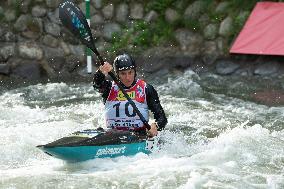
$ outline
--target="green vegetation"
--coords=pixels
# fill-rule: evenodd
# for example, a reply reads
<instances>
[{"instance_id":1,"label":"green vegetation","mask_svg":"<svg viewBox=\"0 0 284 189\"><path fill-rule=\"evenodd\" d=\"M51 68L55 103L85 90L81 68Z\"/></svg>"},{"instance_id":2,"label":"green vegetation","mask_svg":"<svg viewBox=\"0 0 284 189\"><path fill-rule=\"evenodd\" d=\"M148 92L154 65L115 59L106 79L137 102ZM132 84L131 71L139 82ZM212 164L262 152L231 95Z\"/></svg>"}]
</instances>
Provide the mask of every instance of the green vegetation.
<instances>
[{"instance_id":1,"label":"green vegetation","mask_svg":"<svg viewBox=\"0 0 284 189\"><path fill-rule=\"evenodd\" d=\"M174 32L175 24L171 25L165 21L164 16L165 12L167 8L172 6L172 4L176 1L172 0L152 0L145 4L146 8L145 8L147 12L153 10L157 12L159 16L157 20L156 20L154 24L147 23L142 20L134 21L134 22L131 28L127 27L120 33L114 34L112 39L111 46L108 50L109 52L114 53L118 51L125 50L130 51L133 53L137 53L146 49L149 47L154 46L162 45L167 42L175 40L173 36Z\"/></svg>"},{"instance_id":2,"label":"green vegetation","mask_svg":"<svg viewBox=\"0 0 284 189\"><path fill-rule=\"evenodd\" d=\"M0 5L0 21L2 22L4 18L4 11L2 7Z\"/></svg>"},{"instance_id":3,"label":"green vegetation","mask_svg":"<svg viewBox=\"0 0 284 189\"><path fill-rule=\"evenodd\" d=\"M235 12L234 11L246 10L250 10L254 7L257 2L262 1L260 0L245 0L247 1L239 0L230 0L229 2L230 6L229 6L231 11Z\"/></svg>"},{"instance_id":4,"label":"green vegetation","mask_svg":"<svg viewBox=\"0 0 284 189\"><path fill-rule=\"evenodd\" d=\"M11 5L10 5L13 10L15 10L16 16L16 17L20 16L21 10L21 2L22 4L21 0L14 0L9 2L11 2Z\"/></svg>"},{"instance_id":5,"label":"green vegetation","mask_svg":"<svg viewBox=\"0 0 284 189\"><path fill-rule=\"evenodd\" d=\"M126 50L135 53L145 49L151 46L156 46L161 45L168 41L173 41L173 26L169 25L166 21L160 18L159 18L154 25L145 22L140 20L141 21L136 21L131 28L126 28L120 33L118 33L114 34L112 39L111 46L108 50L109 52L114 53L118 51L119 50Z\"/></svg>"},{"instance_id":6,"label":"green vegetation","mask_svg":"<svg viewBox=\"0 0 284 189\"><path fill-rule=\"evenodd\" d=\"M176 1L174 0L153 0L149 2L146 6L146 10L153 10L157 12L158 14L163 15L164 15L165 12L167 8L173 7L172 6L172 4Z\"/></svg>"}]
</instances>

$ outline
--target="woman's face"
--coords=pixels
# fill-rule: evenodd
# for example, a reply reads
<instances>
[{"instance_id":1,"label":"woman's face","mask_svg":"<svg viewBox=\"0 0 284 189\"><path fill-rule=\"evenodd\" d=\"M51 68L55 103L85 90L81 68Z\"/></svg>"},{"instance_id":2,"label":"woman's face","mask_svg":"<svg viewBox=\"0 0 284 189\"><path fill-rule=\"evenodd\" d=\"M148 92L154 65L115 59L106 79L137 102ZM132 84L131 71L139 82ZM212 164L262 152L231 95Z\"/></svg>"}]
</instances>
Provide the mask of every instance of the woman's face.
<instances>
[{"instance_id":1,"label":"woman's face","mask_svg":"<svg viewBox=\"0 0 284 189\"><path fill-rule=\"evenodd\" d=\"M118 75L120 80L126 87L130 87L133 82L135 78L135 70L133 69L128 69L130 70L126 70L118 71Z\"/></svg>"}]
</instances>

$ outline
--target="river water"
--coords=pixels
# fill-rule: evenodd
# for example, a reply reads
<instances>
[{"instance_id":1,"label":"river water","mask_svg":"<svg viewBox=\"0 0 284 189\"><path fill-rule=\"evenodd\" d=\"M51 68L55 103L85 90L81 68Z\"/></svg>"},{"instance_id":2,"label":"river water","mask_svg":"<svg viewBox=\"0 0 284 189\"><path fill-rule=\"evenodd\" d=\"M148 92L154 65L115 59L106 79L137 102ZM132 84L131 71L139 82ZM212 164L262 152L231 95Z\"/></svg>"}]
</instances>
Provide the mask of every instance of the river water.
<instances>
[{"instance_id":1,"label":"river water","mask_svg":"<svg viewBox=\"0 0 284 189\"><path fill-rule=\"evenodd\" d=\"M257 188L284 189L284 106L271 107L251 101L248 95L250 92L271 84L266 82L243 80L217 76L213 74L198 75L189 70L178 76L172 74L157 78L149 78L159 93L160 99L168 118L168 124L165 131L160 133L161 138L166 141L160 150L149 155L141 153L131 157L121 157L110 159L97 159L79 163L66 163L48 156L34 146L47 143L79 130L94 128L104 125L103 110L103 104L99 94L93 90L90 83L66 83L62 82L39 84L9 89L1 89L0 100L0 188L14 189L77 188L83 189L88 188L150 188L227 189L252 189ZM280 83L275 83L275 87L283 87Z\"/></svg>"}]
</instances>

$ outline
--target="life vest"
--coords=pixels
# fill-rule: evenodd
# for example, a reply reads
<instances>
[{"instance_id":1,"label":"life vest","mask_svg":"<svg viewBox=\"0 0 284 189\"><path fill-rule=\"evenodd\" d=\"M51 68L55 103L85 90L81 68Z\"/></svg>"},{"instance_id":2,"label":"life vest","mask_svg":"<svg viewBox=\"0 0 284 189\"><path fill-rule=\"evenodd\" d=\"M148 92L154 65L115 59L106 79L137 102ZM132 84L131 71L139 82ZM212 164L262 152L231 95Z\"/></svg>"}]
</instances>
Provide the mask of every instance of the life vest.
<instances>
[{"instance_id":1,"label":"life vest","mask_svg":"<svg viewBox=\"0 0 284 189\"><path fill-rule=\"evenodd\" d=\"M107 127L128 130L134 130L143 128L144 125L135 111L115 82L113 82L110 92L105 104L106 114L105 113L106 123ZM146 95L145 88L146 90L146 85L145 81L141 80L137 80L136 84L129 89L124 90L129 96L135 104L138 109L147 122L149 119L149 115L148 106L146 100Z\"/></svg>"}]
</instances>

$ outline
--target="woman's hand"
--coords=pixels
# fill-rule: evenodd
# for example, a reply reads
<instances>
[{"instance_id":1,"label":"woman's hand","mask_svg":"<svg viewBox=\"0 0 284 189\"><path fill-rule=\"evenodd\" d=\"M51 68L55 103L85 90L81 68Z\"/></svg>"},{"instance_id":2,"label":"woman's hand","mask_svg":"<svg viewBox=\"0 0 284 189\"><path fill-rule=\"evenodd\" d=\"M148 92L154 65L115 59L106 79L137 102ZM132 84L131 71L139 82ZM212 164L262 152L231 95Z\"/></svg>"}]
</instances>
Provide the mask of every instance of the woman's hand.
<instances>
[{"instance_id":1,"label":"woman's hand","mask_svg":"<svg viewBox=\"0 0 284 189\"><path fill-rule=\"evenodd\" d=\"M107 76L109 71L110 73L113 69L112 65L110 63L106 62L105 61L103 66L102 64L99 68L99 70L106 76Z\"/></svg>"},{"instance_id":2,"label":"woman's hand","mask_svg":"<svg viewBox=\"0 0 284 189\"><path fill-rule=\"evenodd\" d=\"M150 128L152 129L148 130L149 135L152 137L156 136L158 133L157 128L157 124L156 123L152 123L150 126L152 127Z\"/></svg>"}]
</instances>

